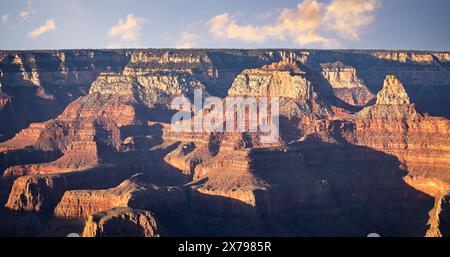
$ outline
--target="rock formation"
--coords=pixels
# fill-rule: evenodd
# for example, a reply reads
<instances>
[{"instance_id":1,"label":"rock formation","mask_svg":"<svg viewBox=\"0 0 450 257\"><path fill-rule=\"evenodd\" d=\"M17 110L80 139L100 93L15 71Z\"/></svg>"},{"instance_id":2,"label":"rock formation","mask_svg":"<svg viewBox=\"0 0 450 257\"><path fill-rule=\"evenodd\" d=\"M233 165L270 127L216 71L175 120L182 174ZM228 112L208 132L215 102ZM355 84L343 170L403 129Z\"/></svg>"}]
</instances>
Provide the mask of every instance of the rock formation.
<instances>
[{"instance_id":1,"label":"rock formation","mask_svg":"<svg viewBox=\"0 0 450 257\"><path fill-rule=\"evenodd\" d=\"M149 49L145 50L0 51L0 135L0 165L3 177L0 185L3 210L0 214L0 232L15 215L28 219L26 215L35 214L50 236L70 228L87 236L112 236L119 235L142 236L269 236L332 236L337 235L364 236L375 231L384 236L445 236L449 234L450 144L449 98L450 94L449 52L392 51L250 50L180 50ZM261 143L261 131L175 132L169 122L178 109L171 109L170 102L177 96L192 98L195 89L202 89L204 96L279 97L280 138L269 144ZM44 233L42 228L18 231L19 235ZM245 124L254 121L246 110ZM205 107L200 113L207 114L212 110Z\"/></svg>"},{"instance_id":2,"label":"rock formation","mask_svg":"<svg viewBox=\"0 0 450 257\"><path fill-rule=\"evenodd\" d=\"M399 80L394 76L390 75L385 78L383 89L377 94L377 99L376 104L379 105L385 104L388 105L404 105L402 104L410 105L410 100L403 86Z\"/></svg>"},{"instance_id":3,"label":"rock formation","mask_svg":"<svg viewBox=\"0 0 450 257\"><path fill-rule=\"evenodd\" d=\"M306 73L300 70L300 68L293 62L288 60L283 62L267 65L257 69L251 69L245 70L240 74L236 78L228 92L228 96L274 96L298 99L308 99L312 98L312 88L311 84L305 77Z\"/></svg>"},{"instance_id":4,"label":"rock formation","mask_svg":"<svg viewBox=\"0 0 450 257\"><path fill-rule=\"evenodd\" d=\"M375 52L371 54L377 58L384 59L393 61L397 61L403 63L409 62L424 63L429 63L433 62L434 58L433 54L422 52L423 53L418 52L418 53L413 52L399 51L387 51L383 52Z\"/></svg>"},{"instance_id":5,"label":"rock formation","mask_svg":"<svg viewBox=\"0 0 450 257\"><path fill-rule=\"evenodd\" d=\"M140 186L135 174L132 178L123 182L115 188L102 190L80 190L66 191L55 209L55 216L67 219L77 219L79 218L86 219L91 215L117 206L126 207L131 197L133 192L139 190L141 186Z\"/></svg>"},{"instance_id":6,"label":"rock formation","mask_svg":"<svg viewBox=\"0 0 450 257\"><path fill-rule=\"evenodd\" d=\"M383 88L377 95L377 100L375 105L367 107L356 115L355 129L356 139L357 143L387 152L399 157L400 160L404 160L408 166L409 173L427 177L433 173L445 182L449 182L449 175L445 168L448 164L448 160L449 152L447 148L450 143L448 136L450 129L450 123L447 119L425 115L418 112L413 104L410 104L409 98L400 82L393 76L387 76Z\"/></svg>"},{"instance_id":7,"label":"rock formation","mask_svg":"<svg viewBox=\"0 0 450 257\"><path fill-rule=\"evenodd\" d=\"M159 237L161 232L158 223L151 212L140 210L136 210L128 208L114 208L97 213L89 217L84 228L82 236L85 237L119 236L129 236L136 237L140 236L149 237Z\"/></svg>"},{"instance_id":8,"label":"rock formation","mask_svg":"<svg viewBox=\"0 0 450 257\"><path fill-rule=\"evenodd\" d=\"M64 110L67 105L78 97L87 93L91 84L96 78L100 72L108 72L121 71L129 59L127 51L81 50L75 51L47 51L23 52L2 51L0 62L0 77L3 93L11 99L0 114L1 121L8 121L8 126L0 126L0 134L4 137L2 141L9 138L33 122L42 122L55 117Z\"/></svg>"},{"instance_id":9,"label":"rock formation","mask_svg":"<svg viewBox=\"0 0 450 257\"><path fill-rule=\"evenodd\" d=\"M336 96L340 99L352 105L363 106L369 103L369 101L373 99L374 95L370 91L361 79L357 77L356 68L348 66L339 61L334 63L327 63L321 64L322 68L322 73L324 77L329 83L333 89Z\"/></svg>"}]
</instances>

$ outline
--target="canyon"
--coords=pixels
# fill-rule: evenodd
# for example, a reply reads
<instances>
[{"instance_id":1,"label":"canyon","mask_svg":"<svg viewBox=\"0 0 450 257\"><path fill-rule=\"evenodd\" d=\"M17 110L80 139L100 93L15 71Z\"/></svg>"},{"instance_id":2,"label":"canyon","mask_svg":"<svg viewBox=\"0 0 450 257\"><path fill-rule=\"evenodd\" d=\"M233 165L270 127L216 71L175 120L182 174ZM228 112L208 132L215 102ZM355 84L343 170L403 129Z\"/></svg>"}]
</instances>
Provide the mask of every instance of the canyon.
<instances>
[{"instance_id":1,"label":"canyon","mask_svg":"<svg viewBox=\"0 0 450 257\"><path fill-rule=\"evenodd\" d=\"M102 50L0 51L0 202L0 236L64 236L74 232L86 237L100 236L365 236L371 232L384 236L450 236L449 198L450 190L450 52L369 50L205 49L114 49ZM173 99L182 96L192 100L197 89L206 97L266 97L279 99L279 139L269 144L260 143L260 131L230 132L226 131L204 132L174 131L170 120L179 110L170 105ZM245 115L246 123L251 121L250 115Z\"/></svg>"}]
</instances>

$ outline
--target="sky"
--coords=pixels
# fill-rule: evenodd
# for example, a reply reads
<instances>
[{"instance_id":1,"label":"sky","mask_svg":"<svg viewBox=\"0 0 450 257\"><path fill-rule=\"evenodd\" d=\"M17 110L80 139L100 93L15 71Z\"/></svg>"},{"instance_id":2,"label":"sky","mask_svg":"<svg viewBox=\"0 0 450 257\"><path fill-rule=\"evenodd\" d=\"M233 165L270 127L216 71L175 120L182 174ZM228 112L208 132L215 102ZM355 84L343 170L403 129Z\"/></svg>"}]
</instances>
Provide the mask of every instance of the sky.
<instances>
[{"instance_id":1,"label":"sky","mask_svg":"<svg viewBox=\"0 0 450 257\"><path fill-rule=\"evenodd\" d=\"M450 1L446 0L125 0L0 0L0 49L59 49L102 48L307 48L330 49L405 49L450 51Z\"/></svg>"}]
</instances>

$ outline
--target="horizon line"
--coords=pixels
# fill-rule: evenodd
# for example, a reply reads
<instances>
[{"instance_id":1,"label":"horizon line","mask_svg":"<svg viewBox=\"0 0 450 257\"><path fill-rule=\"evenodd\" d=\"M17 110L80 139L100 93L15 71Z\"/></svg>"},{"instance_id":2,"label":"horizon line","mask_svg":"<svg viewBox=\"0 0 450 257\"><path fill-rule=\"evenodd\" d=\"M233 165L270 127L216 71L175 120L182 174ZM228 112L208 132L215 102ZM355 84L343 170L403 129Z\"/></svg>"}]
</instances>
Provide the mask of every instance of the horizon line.
<instances>
[{"instance_id":1,"label":"horizon line","mask_svg":"<svg viewBox=\"0 0 450 257\"><path fill-rule=\"evenodd\" d=\"M446 52L450 53L450 49L446 50L415 49L397 49L375 48L335 48L331 49L319 48L286 48L282 47L278 48L274 47L262 48L207 48L209 47L201 48L187 48L165 47L151 47L147 48L139 47L131 48L56 48L52 49L48 48L37 49L39 48L21 49L0 49L0 52L29 51L58 51L81 50L100 50L113 51L136 50L174 50L178 51L201 50L279 50L302 51L388 51L425 52Z\"/></svg>"}]
</instances>

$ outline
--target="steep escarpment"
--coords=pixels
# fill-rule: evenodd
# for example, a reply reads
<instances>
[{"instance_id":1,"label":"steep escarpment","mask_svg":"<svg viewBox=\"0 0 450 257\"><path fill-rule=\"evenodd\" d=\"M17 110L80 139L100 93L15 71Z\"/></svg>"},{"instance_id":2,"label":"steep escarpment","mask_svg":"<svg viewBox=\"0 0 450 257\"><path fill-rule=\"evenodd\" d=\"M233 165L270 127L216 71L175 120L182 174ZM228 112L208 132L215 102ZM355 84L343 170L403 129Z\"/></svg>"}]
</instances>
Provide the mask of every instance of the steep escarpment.
<instances>
[{"instance_id":1,"label":"steep escarpment","mask_svg":"<svg viewBox=\"0 0 450 257\"><path fill-rule=\"evenodd\" d=\"M356 68L349 66L347 66L341 62L338 61L334 63L325 63L321 64L322 69L322 73L324 77L328 82L331 86L335 95L340 99L352 105L363 106L369 103L374 97L374 96L367 87L364 83L357 75Z\"/></svg>"},{"instance_id":2,"label":"steep escarpment","mask_svg":"<svg viewBox=\"0 0 450 257\"><path fill-rule=\"evenodd\" d=\"M447 53L407 51L237 50L189 50L139 49L134 50L98 50L17 52L7 51L1 54L0 126L19 116L12 115L20 103L29 102L23 109L23 114L32 109L44 114L40 119L24 119L0 142L0 165L5 183L1 185L4 211L0 212L0 227L14 216L35 215L45 230L34 228L33 232L54 235L68 230L90 236L126 235L141 236L272 236L365 236L373 231L385 236L448 236L448 195L450 180L450 124L446 114L450 84ZM195 89L201 89L204 96L215 96L219 103L227 103L227 96L248 100L255 96L255 104L266 97L279 100L279 113L274 114L279 123L279 138L269 142L262 142L266 134L261 129L251 130L249 125L262 117L253 114L249 105L242 109L244 130L236 130L239 112L233 113L231 120L219 121L225 130L176 131L170 121L179 108L172 109L171 102L175 97L184 96L192 100ZM215 109L205 105L178 124L200 125Z\"/></svg>"},{"instance_id":3,"label":"steep escarpment","mask_svg":"<svg viewBox=\"0 0 450 257\"><path fill-rule=\"evenodd\" d=\"M449 137L450 125L449 120L443 118L433 117L419 113L408 97L401 82L393 76L388 76L385 81L383 89L377 95L377 100L375 105L365 108L355 116L355 125L354 138L350 139L357 144L368 146L397 156L407 165L410 174L425 177L436 177L448 182L450 175L447 170L450 153L448 149L450 144Z\"/></svg>"},{"instance_id":4,"label":"steep escarpment","mask_svg":"<svg viewBox=\"0 0 450 257\"><path fill-rule=\"evenodd\" d=\"M436 116L450 117L448 103L449 87L450 83L448 65L449 61L444 57L449 53L443 52L401 51L374 51L354 50L352 51L313 51L307 59L307 65L317 72L322 70L321 64L326 63L333 63L338 61L355 68L358 76L369 89L372 94L376 94L382 87L384 79L388 75L395 75L405 85L405 89L412 101L420 111Z\"/></svg>"},{"instance_id":5,"label":"steep escarpment","mask_svg":"<svg viewBox=\"0 0 450 257\"><path fill-rule=\"evenodd\" d=\"M126 207L131 197L133 192L143 188L144 184L140 184L139 178L136 175L131 178L123 182L116 187L111 189L97 190L77 190L65 192L63 196L54 211L56 217L68 219L79 219L86 220L91 215L115 207Z\"/></svg>"},{"instance_id":6,"label":"steep escarpment","mask_svg":"<svg viewBox=\"0 0 450 257\"><path fill-rule=\"evenodd\" d=\"M98 147L101 145L104 149L102 155L120 146L119 131L120 126L135 124L135 111L132 105L132 99L121 97L112 97L96 95L89 95L75 101L59 116L55 119L39 124L33 124L28 128L20 132L12 139L1 144L3 151L10 151L13 149L22 149L28 147L32 147L41 150L62 152L63 156L51 163L35 165L23 165L19 167L12 167L8 170L4 172L4 176L13 175L21 175L43 173L50 173L84 169L90 167L97 165L100 161L100 155ZM99 101L103 104L98 105Z\"/></svg>"},{"instance_id":7,"label":"steep escarpment","mask_svg":"<svg viewBox=\"0 0 450 257\"><path fill-rule=\"evenodd\" d=\"M135 98L150 107L154 106L156 104L164 104L168 105L175 96L192 95L194 89L204 89L205 87L201 82L193 77L189 73L181 72L152 71L143 75L132 76L121 74L101 74L93 84L90 90L90 94L131 96Z\"/></svg>"},{"instance_id":8,"label":"steep escarpment","mask_svg":"<svg viewBox=\"0 0 450 257\"><path fill-rule=\"evenodd\" d=\"M397 51L382 51L378 52L374 52L371 54L377 58L394 61L397 61L403 63L409 62L422 63L429 63L433 62L435 57L433 54L424 52L417 52Z\"/></svg>"},{"instance_id":9,"label":"steep escarpment","mask_svg":"<svg viewBox=\"0 0 450 257\"><path fill-rule=\"evenodd\" d=\"M431 116L418 112L408 96L402 83L394 76L387 76L382 89L377 95L377 99L375 104L364 109L356 114L351 124L347 124L347 129L342 130L345 138L353 144L362 145L396 156L407 172L404 177L405 182L416 189L429 195L435 199L434 208L430 210L428 223L430 227L427 232L427 236L439 236L439 217L443 196L447 194L449 189L450 175L448 171L450 154L449 150L450 143L449 139L450 123L447 119Z\"/></svg>"},{"instance_id":10,"label":"steep escarpment","mask_svg":"<svg viewBox=\"0 0 450 257\"><path fill-rule=\"evenodd\" d=\"M22 176L14 180L9 197L5 205L9 210L20 211L35 212L43 214L52 213L65 191L73 189L102 188L111 186L121 182L126 178L130 176L130 172L125 172L119 168L103 167L97 167L90 169L76 172L72 172L52 174L42 174Z\"/></svg>"},{"instance_id":11,"label":"steep escarpment","mask_svg":"<svg viewBox=\"0 0 450 257\"><path fill-rule=\"evenodd\" d=\"M30 52L22 51L18 52L6 51L1 52L0 69L0 82L2 86L2 91L9 99L0 111L0 119L9 125L0 125L0 131L2 141L11 137L21 129L26 127L33 122L41 122L55 117L62 112L67 105L78 97L87 93L91 84L101 72L122 70L128 60L126 51L79 50L77 51L40 51Z\"/></svg>"}]
</instances>

